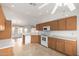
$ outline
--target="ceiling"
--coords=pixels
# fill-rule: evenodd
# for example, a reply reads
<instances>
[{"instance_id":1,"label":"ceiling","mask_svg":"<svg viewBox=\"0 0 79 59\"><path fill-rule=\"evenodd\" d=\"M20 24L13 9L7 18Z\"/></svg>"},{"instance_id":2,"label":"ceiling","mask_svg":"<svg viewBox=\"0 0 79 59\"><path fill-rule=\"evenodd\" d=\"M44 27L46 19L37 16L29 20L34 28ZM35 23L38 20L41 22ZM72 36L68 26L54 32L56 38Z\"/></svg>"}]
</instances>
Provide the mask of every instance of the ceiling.
<instances>
[{"instance_id":1,"label":"ceiling","mask_svg":"<svg viewBox=\"0 0 79 59\"><path fill-rule=\"evenodd\" d=\"M2 3L3 10L7 20L12 20L13 25L27 26L28 25L36 25L38 23L49 21L54 20L60 18L66 17L74 15L77 15L78 17L79 13L79 4L78 3L74 3L74 4L76 8L76 9L72 11L71 12L67 6L58 7L55 13L53 14L51 14L51 12L55 6L57 4L55 3L50 3L41 9L38 8L44 3L34 3L36 4L28 3Z\"/></svg>"}]
</instances>

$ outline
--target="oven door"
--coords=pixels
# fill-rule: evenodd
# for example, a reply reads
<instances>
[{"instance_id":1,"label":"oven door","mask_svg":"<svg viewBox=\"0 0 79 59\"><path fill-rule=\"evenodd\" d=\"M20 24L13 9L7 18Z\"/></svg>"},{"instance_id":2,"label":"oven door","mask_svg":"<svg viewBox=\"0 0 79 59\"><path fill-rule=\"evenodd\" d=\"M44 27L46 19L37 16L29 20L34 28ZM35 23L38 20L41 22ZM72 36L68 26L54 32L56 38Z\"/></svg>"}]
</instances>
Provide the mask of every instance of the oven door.
<instances>
[{"instance_id":1,"label":"oven door","mask_svg":"<svg viewBox=\"0 0 79 59\"><path fill-rule=\"evenodd\" d=\"M41 45L48 47L48 37L46 36L41 36Z\"/></svg>"}]
</instances>

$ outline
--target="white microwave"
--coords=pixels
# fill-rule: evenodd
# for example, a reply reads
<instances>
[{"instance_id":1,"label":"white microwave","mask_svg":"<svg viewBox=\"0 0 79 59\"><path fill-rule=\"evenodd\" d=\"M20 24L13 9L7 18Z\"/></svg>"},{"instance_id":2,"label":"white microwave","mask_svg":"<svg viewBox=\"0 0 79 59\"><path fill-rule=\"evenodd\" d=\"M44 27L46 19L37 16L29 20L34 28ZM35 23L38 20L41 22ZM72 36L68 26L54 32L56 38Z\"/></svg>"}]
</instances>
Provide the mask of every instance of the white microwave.
<instances>
[{"instance_id":1,"label":"white microwave","mask_svg":"<svg viewBox=\"0 0 79 59\"><path fill-rule=\"evenodd\" d=\"M43 29L43 31L50 31L50 26L44 26Z\"/></svg>"}]
</instances>

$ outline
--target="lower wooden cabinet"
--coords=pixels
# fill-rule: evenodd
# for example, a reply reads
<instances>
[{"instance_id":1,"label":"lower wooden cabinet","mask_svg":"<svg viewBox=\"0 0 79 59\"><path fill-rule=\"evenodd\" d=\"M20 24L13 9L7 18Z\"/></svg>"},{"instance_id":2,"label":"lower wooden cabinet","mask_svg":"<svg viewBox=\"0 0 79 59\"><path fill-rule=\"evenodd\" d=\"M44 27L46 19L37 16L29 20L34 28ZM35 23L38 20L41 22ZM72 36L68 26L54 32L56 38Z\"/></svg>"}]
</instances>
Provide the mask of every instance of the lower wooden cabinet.
<instances>
[{"instance_id":1,"label":"lower wooden cabinet","mask_svg":"<svg viewBox=\"0 0 79 59\"><path fill-rule=\"evenodd\" d=\"M53 38L49 37L48 40L48 47L56 50L70 56L76 56L77 54L77 41L76 40L72 41L74 40L68 40L56 38Z\"/></svg>"},{"instance_id":2,"label":"lower wooden cabinet","mask_svg":"<svg viewBox=\"0 0 79 59\"><path fill-rule=\"evenodd\" d=\"M3 48L5 49L0 49L0 56L13 56L13 48Z\"/></svg>"},{"instance_id":3,"label":"lower wooden cabinet","mask_svg":"<svg viewBox=\"0 0 79 59\"><path fill-rule=\"evenodd\" d=\"M31 43L40 43L40 38L41 40L40 36L41 35L31 35Z\"/></svg>"},{"instance_id":4,"label":"lower wooden cabinet","mask_svg":"<svg viewBox=\"0 0 79 59\"><path fill-rule=\"evenodd\" d=\"M57 40L56 45L56 50L57 50L63 53L65 50L65 41L61 39L57 39L56 42Z\"/></svg>"},{"instance_id":5,"label":"lower wooden cabinet","mask_svg":"<svg viewBox=\"0 0 79 59\"><path fill-rule=\"evenodd\" d=\"M56 39L54 38L50 38L49 36L48 40L49 38L48 43L48 47L54 49L56 49Z\"/></svg>"},{"instance_id":6,"label":"lower wooden cabinet","mask_svg":"<svg viewBox=\"0 0 79 59\"><path fill-rule=\"evenodd\" d=\"M70 41L66 40L65 43L65 52L67 55L76 56L77 54L77 42L75 41Z\"/></svg>"}]
</instances>

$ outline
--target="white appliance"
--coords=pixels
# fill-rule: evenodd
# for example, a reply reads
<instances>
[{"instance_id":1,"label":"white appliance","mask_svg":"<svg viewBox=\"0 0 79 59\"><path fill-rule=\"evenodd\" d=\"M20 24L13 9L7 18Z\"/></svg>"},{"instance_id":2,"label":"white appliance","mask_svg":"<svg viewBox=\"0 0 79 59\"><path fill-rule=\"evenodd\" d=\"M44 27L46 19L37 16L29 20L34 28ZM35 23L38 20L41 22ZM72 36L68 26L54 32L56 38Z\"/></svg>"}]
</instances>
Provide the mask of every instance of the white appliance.
<instances>
[{"instance_id":1,"label":"white appliance","mask_svg":"<svg viewBox=\"0 0 79 59\"><path fill-rule=\"evenodd\" d=\"M43 29L43 31L50 31L50 26L44 26Z\"/></svg>"},{"instance_id":2,"label":"white appliance","mask_svg":"<svg viewBox=\"0 0 79 59\"><path fill-rule=\"evenodd\" d=\"M42 45L46 47L48 47L48 37L44 35L42 35L41 38L41 45Z\"/></svg>"}]
</instances>

